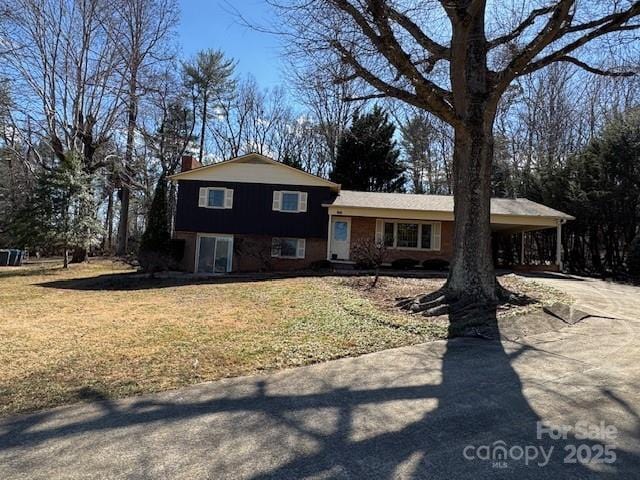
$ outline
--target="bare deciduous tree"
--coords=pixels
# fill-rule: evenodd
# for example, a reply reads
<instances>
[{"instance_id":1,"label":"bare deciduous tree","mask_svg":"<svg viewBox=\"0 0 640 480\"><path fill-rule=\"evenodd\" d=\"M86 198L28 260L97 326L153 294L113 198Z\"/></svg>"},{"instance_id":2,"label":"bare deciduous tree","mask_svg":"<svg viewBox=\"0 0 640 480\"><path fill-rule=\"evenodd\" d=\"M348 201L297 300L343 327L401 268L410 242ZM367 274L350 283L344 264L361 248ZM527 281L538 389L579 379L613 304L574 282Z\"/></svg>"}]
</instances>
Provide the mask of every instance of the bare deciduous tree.
<instances>
[{"instance_id":1,"label":"bare deciduous tree","mask_svg":"<svg viewBox=\"0 0 640 480\"><path fill-rule=\"evenodd\" d=\"M2 24L1 37L14 48L6 55L7 61L5 67L13 79L13 89L18 95L16 100L21 109L17 122L38 125L37 129L17 128L35 132L35 138L23 137L23 141L36 144L44 141L59 160L64 160L68 154L78 155L83 159L85 171L92 173L105 164L95 156L98 149L110 140L120 112L118 100L122 86L116 72L123 65L109 40L109 3L103 0L90 0L83 2L64 0L12 0L8 15Z\"/></svg>"},{"instance_id":2,"label":"bare deciduous tree","mask_svg":"<svg viewBox=\"0 0 640 480\"><path fill-rule=\"evenodd\" d=\"M366 100L356 102L349 100L357 95L358 87L351 82L334 82L335 78L343 78L347 73L348 66L338 63L328 67L316 65L293 65L289 68L290 72L289 78L294 90L296 98L305 106L309 113L309 121L315 125L318 134L323 141L323 148L322 157L317 161L323 165L319 169L328 174L335 166L339 141L342 135L346 130L354 114L361 110L366 105Z\"/></svg>"},{"instance_id":3,"label":"bare deciduous tree","mask_svg":"<svg viewBox=\"0 0 640 480\"><path fill-rule=\"evenodd\" d=\"M177 22L177 8L175 0L117 0L115 4L115 21L116 28L112 33L116 50L124 63L123 79L126 86L123 95L126 113L126 143L121 174L120 200L121 204L118 231L117 254L122 255L127 253L129 230L130 181L134 173L132 167L138 122L138 112L141 97L146 93L142 80L143 76L151 73L156 65L168 60L172 54L167 51L167 41L170 37Z\"/></svg>"},{"instance_id":4,"label":"bare deciduous tree","mask_svg":"<svg viewBox=\"0 0 640 480\"><path fill-rule=\"evenodd\" d=\"M513 81L557 62L569 63L595 74L621 76L630 75L635 66L621 63L615 66L601 55L591 54L583 47L609 41L613 47L605 50L637 62L637 45L632 43L640 14L640 2L631 0L611 2L577 2L573 0L556 0L543 3L524 2L509 8L501 2L488 3L484 0L438 0L419 2L407 0L293 0L276 4L289 26L288 35L294 48L311 56L316 63L340 61L349 67L349 73L336 81L359 79L371 86L367 98L391 97L429 112L454 128L453 185L455 201L454 251L448 280L443 291L404 302L403 306L414 311L442 313L442 305L465 309L474 316L500 299L502 291L496 280L491 254L490 199L494 140L493 127L499 103Z\"/></svg>"}]
</instances>

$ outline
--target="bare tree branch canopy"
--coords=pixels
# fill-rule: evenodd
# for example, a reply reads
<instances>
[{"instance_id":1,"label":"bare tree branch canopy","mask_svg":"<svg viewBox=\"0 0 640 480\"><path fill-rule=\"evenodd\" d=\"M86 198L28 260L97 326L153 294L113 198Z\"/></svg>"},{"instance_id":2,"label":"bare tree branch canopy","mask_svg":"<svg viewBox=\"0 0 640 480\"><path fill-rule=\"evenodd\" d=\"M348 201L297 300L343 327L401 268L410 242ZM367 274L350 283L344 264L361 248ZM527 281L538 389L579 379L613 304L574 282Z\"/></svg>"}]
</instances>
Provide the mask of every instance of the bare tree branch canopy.
<instances>
[{"instance_id":1,"label":"bare tree branch canopy","mask_svg":"<svg viewBox=\"0 0 640 480\"><path fill-rule=\"evenodd\" d=\"M473 0L271 0L287 27L284 34L289 40L292 54L308 58L310 62L329 65L338 61L349 69L338 81L361 81L370 88L357 99L391 97L430 113L454 127L453 185L455 205L454 257L445 291L448 300L455 300L457 305L490 304L499 298L501 291L495 279L490 244L490 178L494 147L493 128L497 111L503 96L514 80L555 63L570 63L592 74L621 77L636 74L640 55L636 33L640 26L640 1L514 0L501 1Z\"/></svg>"}]
</instances>

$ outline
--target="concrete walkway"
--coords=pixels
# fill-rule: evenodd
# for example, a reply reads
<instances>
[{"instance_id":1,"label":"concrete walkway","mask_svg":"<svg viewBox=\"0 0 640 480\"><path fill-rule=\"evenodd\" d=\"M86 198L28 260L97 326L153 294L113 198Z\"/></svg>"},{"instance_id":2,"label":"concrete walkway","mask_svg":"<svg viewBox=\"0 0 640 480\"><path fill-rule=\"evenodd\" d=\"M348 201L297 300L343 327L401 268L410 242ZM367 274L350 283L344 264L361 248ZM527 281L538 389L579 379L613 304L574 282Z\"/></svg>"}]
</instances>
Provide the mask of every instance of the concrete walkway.
<instances>
[{"instance_id":1,"label":"concrete walkway","mask_svg":"<svg viewBox=\"0 0 640 480\"><path fill-rule=\"evenodd\" d=\"M515 341L495 342L465 339L429 343L260 376L230 379L175 391L116 401L77 405L0 420L0 479L296 479L301 478L356 479L417 478L440 479L522 478L577 479L600 478L633 479L640 471L640 321L590 318L575 325ZM586 425L615 427L616 433L604 441L577 438L575 426ZM547 426L570 427L565 439L537 438L538 421ZM502 446L510 452L503 461L483 460L485 453ZM575 447L580 447L581 458L592 463L566 463ZM603 442L613 449L616 461L604 463ZM634 313L626 306L613 313Z\"/></svg>"}]
</instances>

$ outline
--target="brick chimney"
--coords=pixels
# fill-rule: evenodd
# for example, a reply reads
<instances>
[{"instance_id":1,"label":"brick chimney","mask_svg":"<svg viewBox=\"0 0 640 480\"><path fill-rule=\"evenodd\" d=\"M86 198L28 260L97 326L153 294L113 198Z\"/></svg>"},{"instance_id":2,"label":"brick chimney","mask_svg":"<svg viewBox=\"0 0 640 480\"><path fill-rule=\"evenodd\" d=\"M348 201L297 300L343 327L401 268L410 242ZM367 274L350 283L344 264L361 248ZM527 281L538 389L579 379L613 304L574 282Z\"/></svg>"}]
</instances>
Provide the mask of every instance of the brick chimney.
<instances>
[{"instance_id":1,"label":"brick chimney","mask_svg":"<svg viewBox=\"0 0 640 480\"><path fill-rule=\"evenodd\" d=\"M181 172L184 172L198 168L202 166L198 160L194 157L191 155L183 155L182 158L181 168Z\"/></svg>"}]
</instances>

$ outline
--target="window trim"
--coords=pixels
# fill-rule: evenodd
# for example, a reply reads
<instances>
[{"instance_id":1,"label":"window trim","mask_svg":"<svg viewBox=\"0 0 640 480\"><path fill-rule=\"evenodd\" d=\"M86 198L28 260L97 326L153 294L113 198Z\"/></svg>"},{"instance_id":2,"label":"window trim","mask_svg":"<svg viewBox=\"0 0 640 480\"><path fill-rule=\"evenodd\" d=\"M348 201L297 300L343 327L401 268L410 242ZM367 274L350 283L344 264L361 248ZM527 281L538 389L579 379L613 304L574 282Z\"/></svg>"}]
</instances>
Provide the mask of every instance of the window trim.
<instances>
[{"instance_id":1,"label":"window trim","mask_svg":"<svg viewBox=\"0 0 640 480\"><path fill-rule=\"evenodd\" d=\"M301 191L297 190L296 191L290 190L274 190L274 196L277 191L279 196L278 207L277 209L272 206L272 210L275 211L285 213L304 213L308 211L308 192ZM298 199L297 206L295 210L287 210L283 209L283 200L284 194L296 194ZM305 209L301 209L301 204L304 204Z\"/></svg>"},{"instance_id":2,"label":"window trim","mask_svg":"<svg viewBox=\"0 0 640 480\"><path fill-rule=\"evenodd\" d=\"M215 209L233 209L233 190L225 187L200 187L206 189L206 205L199 205L200 208ZM213 190L216 191L221 191L223 194L223 199L222 206L213 206L209 205L209 192ZM231 205L229 208L227 205L227 200L229 195L231 195ZM231 191L231 194L227 193Z\"/></svg>"},{"instance_id":3,"label":"window trim","mask_svg":"<svg viewBox=\"0 0 640 480\"><path fill-rule=\"evenodd\" d=\"M271 256L272 258L293 259L293 260L298 259L304 259L306 256L306 239L302 238L286 237L272 237L272 245ZM296 241L296 245L295 250L296 251L295 256L286 256L279 254L274 255L273 250L273 244L274 240L281 240L279 241L288 240L292 240ZM303 250L304 256L298 256L301 249L300 241L305 243Z\"/></svg>"},{"instance_id":4,"label":"window trim","mask_svg":"<svg viewBox=\"0 0 640 480\"><path fill-rule=\"evenodd\" d=\"M382 229L383 241L385 240L384 235L386 224L393 224L393 245L386 246L388 249L404 251L416 251L433 252L440 251L442 248L434 248L436 237L436 225L439 224L441 229L442 222L434 221L425 221L404 219L396 220L392 220L382 219L383 223ZM417 224L418 228L417 247L405 247L397 245L398 239L398 224ZM430 248L422 248L422 231L423 225L431 225L431 244Z\"/></svg>"},{"instance_id":5,"label":"window trim","mask_svg":"<svg viewBox=\"0 0 640 480\"><path fill-rule=\"evenodd\" d=\"M301 192L297 191L287 191L281 190L280 193L280 211L284 213L300 213ZM284 204L284 195L286 194L295 194L297 198L295 210L288 210L283 208Z\"/></svg>"},{"instance_id":6,"label":"window trim","mask_svg":"<svg viewBox=\"0 0 640 480\"><path fill-rule=\"evenodd\" d=\"M224 275L228 273L232 272L233 265L234 247L234 234L203 233L196 233L196 243L194 265L193 273L197 274L210 275ZM221 238L226 239L230 241L230 247L231 253L228 258L227 263L227 272L223 273L222 272L200 273L198 271L198 266L200 250L200 240L204 237L211 237L216 238L216 242L217 244L217 239ZM214 257L215 255L215 249L214 251Z\"/></svg>"},{"instance_id":7,"label":"window trim","mask_svg":"<svg viewBox=\"0 0 640 480\"><path fill-rule=\"evenodd\" d=\"M207 203L206 208L215 209L225 209L226 188L222 187L207 187ZM223 199L222 206L218 206L212 205L209 204L210 194L211 191L221 191L223 195Z\"/></svg>"}]
</instances>

